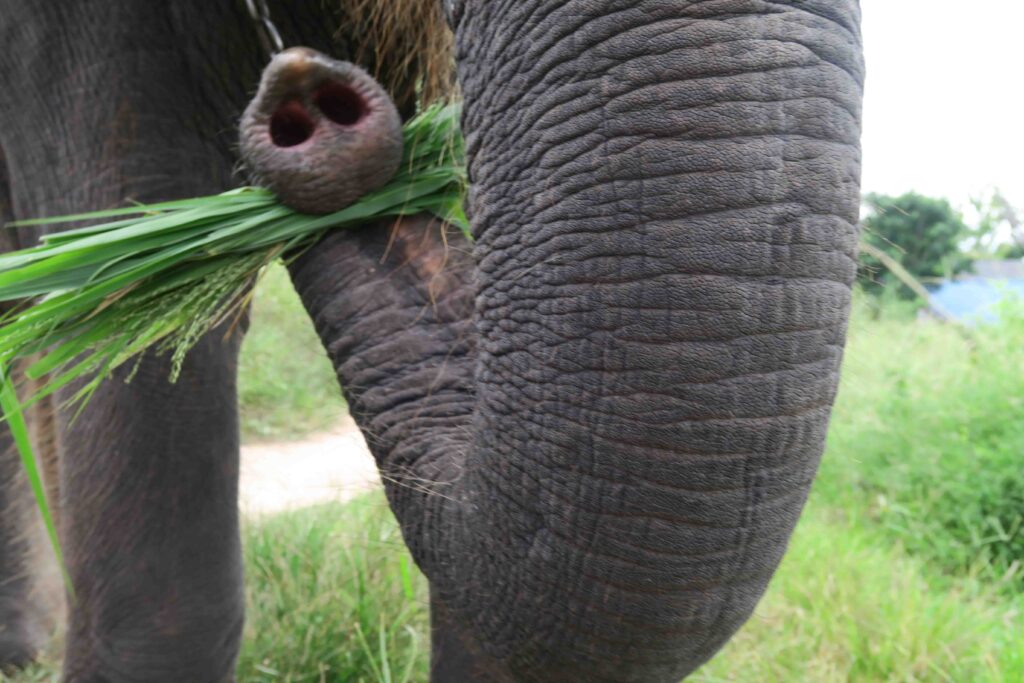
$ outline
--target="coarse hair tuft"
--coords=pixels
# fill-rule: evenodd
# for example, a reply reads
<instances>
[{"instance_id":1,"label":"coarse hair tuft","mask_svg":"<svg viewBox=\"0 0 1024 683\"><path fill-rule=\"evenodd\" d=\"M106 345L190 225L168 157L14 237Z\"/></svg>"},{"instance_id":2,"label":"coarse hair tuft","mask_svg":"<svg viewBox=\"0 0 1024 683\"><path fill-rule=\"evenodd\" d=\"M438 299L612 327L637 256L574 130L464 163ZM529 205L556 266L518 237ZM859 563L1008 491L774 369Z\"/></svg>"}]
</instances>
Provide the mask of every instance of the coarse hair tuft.
<instances>
[{"instance_id":1,"label":"coarse hair tuft","mask_svg":"<svg viewBox=\"0 0 1024 683\"><path fill-rule=\"evenodd\" d=\"M421 108L436 102L450 100L456 97L456 83L454 71L453 36L444 16L439 0L345 0L340 9L341 30L350 36L358 47L352 57L355 62L365 66L392 96L399 108L406 110L417 103Z\"/></svg>"}]
</instances>

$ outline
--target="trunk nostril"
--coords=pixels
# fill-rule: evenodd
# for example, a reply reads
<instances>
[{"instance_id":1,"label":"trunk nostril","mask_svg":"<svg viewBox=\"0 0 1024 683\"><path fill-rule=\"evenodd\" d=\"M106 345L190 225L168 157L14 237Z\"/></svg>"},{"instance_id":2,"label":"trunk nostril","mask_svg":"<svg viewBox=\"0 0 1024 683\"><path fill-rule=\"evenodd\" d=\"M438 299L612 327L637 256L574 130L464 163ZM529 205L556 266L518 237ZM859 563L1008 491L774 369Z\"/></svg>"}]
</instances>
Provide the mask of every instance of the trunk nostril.
<instances>
[{"instance_id":1,"label":"trunk nostril","mask_svg":"<svg viewBox=\"0 0 1024 683\"><path fill-rule=\"evenodd\" d=\"M362 196L386 186L398 170L403 156L403 136L401 119L388 94L372 77L359 67L304 48L288 50L274 57L263 73L258 91L246 109L239 124L239 141L242 158L254 181L273 191L284 204L299 212L311 214L328 214L350 206Z\"/></svg>"},{"instance_id":2,"label":"trunk nostril","mask_svg":"<svg viewBox=\"0 0 1024 683\"><path fill-rule=\"evenodd\" d=\"M366 115L368 107L363 97L350 87L337 82L328 82L319 88L314 97L314 103L328 119L339 125L346 126L352 126L356 124Z\"/></svg>"},{"instance_id":3,"label":"trunk nostril","mask_svg":"<svg viewBox=\"0 0 1024 683\"><path fill-rule=\"evenodd\" d=\"M311 137L315 128L315 124L300 102L293 100L284 103L277 109L271 118L270 125L270 136L273 143L279 147L291 147L301 144Z\"/></svg>"}]
</instances>

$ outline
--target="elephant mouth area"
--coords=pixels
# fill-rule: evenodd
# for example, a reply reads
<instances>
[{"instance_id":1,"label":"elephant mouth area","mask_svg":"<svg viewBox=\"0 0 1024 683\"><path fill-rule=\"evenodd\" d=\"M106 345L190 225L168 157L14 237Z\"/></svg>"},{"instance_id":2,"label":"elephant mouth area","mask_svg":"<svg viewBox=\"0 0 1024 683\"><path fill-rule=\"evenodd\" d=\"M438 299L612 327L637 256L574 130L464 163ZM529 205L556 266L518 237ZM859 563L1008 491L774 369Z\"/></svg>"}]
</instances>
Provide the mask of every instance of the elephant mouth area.
<instances>
[{"instance_id":1,"label":"elephant mouth area","mask_svg":"<svg viewBox=\"0 0 1024 683\"><path fill-rule=\"evenodd\" d=\"M316 126L313 120L300 101L293 100L282 103L271 117L269 129L271 140L275 146L285 148L297 146L308 140L312 136Z\"/></svg>"},{"instance_id":2,"label":"elephant mouth area","mask_svg":"<svg viewBox=\"0 0 1024 683\"><path fill-rule=\"evenodd\" d=\"M327 119L338 125L347 127L356 125L368 114L367 104L362 96L349 86L336 82L328 82L316 90L313 99L314 104Z\"/></svg>"}]
</instances>

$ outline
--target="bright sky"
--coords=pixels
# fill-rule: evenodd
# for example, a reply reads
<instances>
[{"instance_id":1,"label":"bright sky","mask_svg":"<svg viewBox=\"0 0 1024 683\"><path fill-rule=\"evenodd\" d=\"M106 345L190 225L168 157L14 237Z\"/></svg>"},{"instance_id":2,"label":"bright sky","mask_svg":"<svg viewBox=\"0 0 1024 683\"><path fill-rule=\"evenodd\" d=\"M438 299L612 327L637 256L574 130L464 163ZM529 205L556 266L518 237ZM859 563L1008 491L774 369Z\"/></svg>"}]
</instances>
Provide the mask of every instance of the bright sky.
<instances>
[{"instance_id":1,"label":"bright sky","mask_svg":"<svg viewBox=\"0 0 1024 683\"><path fill-rule=\"evenodd\" d=\"M928 195L945 196L962 209L968 208L970 197L996 185L1015 206L1024 209L1024 1L1014 0L861 0L868 74L865 96L863 190L897 194L913 189Z\"/></svg>"}]
</instances>

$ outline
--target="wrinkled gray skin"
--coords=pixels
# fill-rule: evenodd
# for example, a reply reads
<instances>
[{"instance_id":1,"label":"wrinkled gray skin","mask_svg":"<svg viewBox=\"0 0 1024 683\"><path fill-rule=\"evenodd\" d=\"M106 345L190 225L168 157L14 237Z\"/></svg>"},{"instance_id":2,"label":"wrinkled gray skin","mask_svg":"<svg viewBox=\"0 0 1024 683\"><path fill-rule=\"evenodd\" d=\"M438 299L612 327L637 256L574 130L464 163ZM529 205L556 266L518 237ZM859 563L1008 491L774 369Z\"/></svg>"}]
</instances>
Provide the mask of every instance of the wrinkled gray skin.
<instances>
[{"instance_id":1,"label":"wrinkled gray skin","mask_svg":"<svg viewBox=\"0 0 1024 683\"><path fill-rule=\"evenodd\" d=\"M862 66L856 0L564 0L464 0L445 7L456 32L471 180L472 247L418 219L331 235L290 268L386 479L388 496L418 564L430 579L434 625L434 680L452 682L674 682L705 662L749 616L785 550L820 458L843 345L856 247ZM241 630L242 600L236 505L237 449L234 385L237 340L216 336L196 349L176 386L166 384L167 361L150 358L132 384L107 383L77 423L58 418L63 539L79 599L70 611L66 681L229 681ZM14 216L35 216L218 191L233 185L232 125L257 79L263 56L239 6L228 3L24 3L0 0L0 131ZM45 617L24 568L39 536L12 529L21 489L9 485L5 458L0 499L0 653L32 653ZM312 1L271 5L288 41L345 56Z\"/></svg>"}]
</instances>

